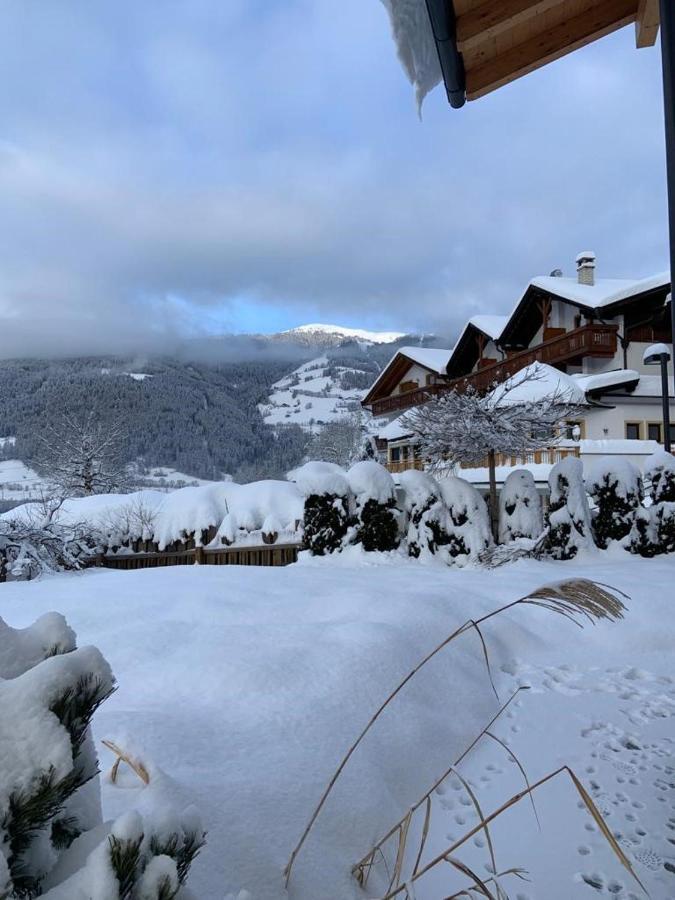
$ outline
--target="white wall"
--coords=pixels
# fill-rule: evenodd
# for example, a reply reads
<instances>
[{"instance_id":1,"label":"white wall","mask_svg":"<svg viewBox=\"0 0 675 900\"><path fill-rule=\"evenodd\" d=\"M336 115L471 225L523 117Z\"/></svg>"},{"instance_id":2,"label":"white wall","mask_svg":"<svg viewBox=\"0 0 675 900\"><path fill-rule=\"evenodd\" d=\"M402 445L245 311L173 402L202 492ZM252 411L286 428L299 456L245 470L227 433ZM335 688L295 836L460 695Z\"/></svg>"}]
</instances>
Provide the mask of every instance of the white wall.
<instances>
[{"instance_id":1,"label":"white wall","mask_svg":"<svg viewBox=\"0 0 675 900\"><path fill-rule=\"evenodd\" d=\"M656 399L651 402L644 400L622 400L617 398L613 409L595 408L582 417L585 422L585 437L592 440L613 439L622 439L626 437L625 428L625 422L642 422L642 427L641 439L647 439L647 433L646 422L662 422L662 409L660 399ZM675 424L675 405L671 404L670 409L671 421Z\"/></svg>"},{"instance_id":2,"label":"white wall","mask_svg":"<svg viewBox=\"0 0 675 900\"><path fill-rule=\"evenodd\" d=\"M426 386L426 379L428 372L428 370L416 364L412 364L405 374L401 379L389 396L394 396L400 394L399 387L401 382L415 381L420 386Z\"/></svg>"}]
</instances>

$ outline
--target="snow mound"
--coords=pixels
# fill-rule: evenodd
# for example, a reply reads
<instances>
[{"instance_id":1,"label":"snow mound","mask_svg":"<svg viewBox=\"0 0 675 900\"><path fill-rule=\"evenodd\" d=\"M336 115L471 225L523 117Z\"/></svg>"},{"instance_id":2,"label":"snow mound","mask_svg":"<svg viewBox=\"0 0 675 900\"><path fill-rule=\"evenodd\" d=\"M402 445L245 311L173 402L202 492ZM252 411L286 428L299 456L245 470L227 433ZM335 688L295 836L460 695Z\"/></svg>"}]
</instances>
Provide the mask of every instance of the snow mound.
<instances>
[{"instance_id":1,"label":"snow mound","mask_svg":"<svg viewBox=\"0 0 675 900\"><path fill-rule=\"evenodd\" d=\"M345 496L349 494L350 489L346 474L342 468L334 463L319 461L311 461L291 471L286 475L289 481L295 483L302 494L306 497L313 495L321 496L331 494L338 496Z\"/></svg>"},{"instance_id":2,"label":"snow mound","mask_svg":"<svg viewBox=\"0 0 675 900\"><path fill-rule=\"evenodd\" d=\"M638 495L640 490L640 473L636 466L628 460L620 458L612 458L608 457L596 460L592 463L586 482L587 489L590 494L594 494L607 483L612 484L615 493L624 500L631 496Z\"/></svg>"},{"instance_id":3,"label":"snow mound","mask_svg":"<svg viewBox=\"0 0 675 900\"><path fill-rule=\"evenodd\" d=\"M412 508L425 506L431 499L437 499L441 497L441 488L434 478L427 473L415 470L407 470L398 475L397 480L400 486L404 491L403 509L408 513Z\"/></svg>"},{"instance_id":4,"label":"snow mound","mask_svg":"<svg viewBox=\"0 0 675 900\"><path fill-rule=\"evenodd\" d=\"M542 504L532 473L526 469L518 469L508 474L499 497L499 541L504 543L523 538L535 539L541 535L543 528Z\"/></svg>"},{"instance_id":5,"label":"snow mound","mask_svg":"<svg viewBox=\"0 0 675 900\"><path fill-rule=\"evenodd\" d=\"M350 488L357 497L357 501L362 507L369 500L374 500L379 503L386 504L395 499L395 486L392 476L385 467L374 461L368 460L355 463L347 473L347 478Z\"/></svg>"}]
</instances>

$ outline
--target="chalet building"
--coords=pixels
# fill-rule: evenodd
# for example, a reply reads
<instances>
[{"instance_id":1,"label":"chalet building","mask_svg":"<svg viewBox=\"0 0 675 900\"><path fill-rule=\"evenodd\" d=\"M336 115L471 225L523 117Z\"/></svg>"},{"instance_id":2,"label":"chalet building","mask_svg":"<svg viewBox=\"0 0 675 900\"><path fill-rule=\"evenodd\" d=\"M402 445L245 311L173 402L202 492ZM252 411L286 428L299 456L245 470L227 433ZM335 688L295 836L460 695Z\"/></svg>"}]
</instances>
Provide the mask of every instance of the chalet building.
<instances>
[{"instance_id":1,"label":"chalet building","mask_svg":"<svg viewBox=\"0 0 675 900\"><path fill-rule=\"evenodd\" d=\"M568 422L569 451L592 453L594 442L603 442L605 453L613 451L638 458L653 451L663 439L661 417L661 384L658 368L643 365L643 351L654 342L671 343L670 310L670 278L668 273L638 280L596 278L596 258L591 251L578 254L576 277L564 277L560 271L532 279L509 316L480 315L469 319L452 350L401 347L377 378L362 402L383 425L377 435L383 455L393 471L423 465L400 419L405 412L448 390L487 390L535 362L545 363L572 378L584 392L588 407L578 422ZM554 449L557 456L567 451L563 445ZM675 405L671 402L671 421L675 423Z\"/></svg>"}]
</instances>

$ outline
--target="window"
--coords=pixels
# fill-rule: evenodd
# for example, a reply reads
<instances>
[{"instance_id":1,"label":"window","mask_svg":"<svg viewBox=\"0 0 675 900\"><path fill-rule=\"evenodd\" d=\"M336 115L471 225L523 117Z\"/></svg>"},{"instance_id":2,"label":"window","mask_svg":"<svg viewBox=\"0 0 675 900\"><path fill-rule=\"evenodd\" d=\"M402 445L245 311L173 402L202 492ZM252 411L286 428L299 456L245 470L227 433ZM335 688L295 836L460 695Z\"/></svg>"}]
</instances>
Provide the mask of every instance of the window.
<instances>
[{"instance_id":1,"label":"window","mask_svg":"<svg viewBox=\"0 0 675 900\"><path fill-rule=\"evenodd\" d=\"M579 421L566 421L564 427L564 437L569 440L575 440L574 429L578 427L579 429L579 438L584 438L585 432L584 423Z\"/></svg>"},{"instance_id":2,"label":"window","mask_svg":"<svg viewBox=\"0 0 675 900\"><path fill-rule=\"evenodd\" d=\"M629 439L641 439L641 422L626 422L625 424L626 438Z\"/></svg>"},{"instance_id":3,"label":"window","mask_svg":"<svg viewBox=\"0 0 675 900\"><path fill-rule=\"evenodd\" d=\"M396 462L400 461L400 447L394 447L390 449L390 462Z\"/></svg>"},{"instance_id":4,"label":"window","mask_svg":"<svg viewBox=\"0 0 675 900\"><path fill-rule=\"evenodd\" d=\"M660 443L661 441L661 434L662 428L661 423L647 423L647 435L648 439L656 441Z\"/></svg>"}]
</instances>

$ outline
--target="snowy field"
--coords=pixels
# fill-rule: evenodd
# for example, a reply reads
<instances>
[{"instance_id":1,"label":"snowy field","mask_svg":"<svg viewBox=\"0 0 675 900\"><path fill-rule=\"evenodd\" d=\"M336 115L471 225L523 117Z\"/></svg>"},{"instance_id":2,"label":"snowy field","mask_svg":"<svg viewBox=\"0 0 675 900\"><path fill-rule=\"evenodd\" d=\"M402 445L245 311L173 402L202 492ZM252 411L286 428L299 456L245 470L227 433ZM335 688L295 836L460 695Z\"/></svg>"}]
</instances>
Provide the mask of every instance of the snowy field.
<instances>
[{"instance_id":1,"label":"snowy field","mask_svg":"<svg viewBox=\"0 0 675 900\"><path fill-rule=\"evenodd\" d=\"M348 418L360 404L367 391L356 389L344 390L338 383L340 375L356 371L347 366L335 366L336 372L334 377L324 376L324 372L330 361L325 356L315 358L300 366L291 373L273 384L270 395L266 403L258 404L261 413L267 425L296 424L310 431L316 423L322 423ZM363 411L364 418L369 418L368 414Z\"/></svg>"},{"instance_id":2,"label":"snowy field","mask_svg":"<svg viewBox=\"0 0 675 900\"><path fill-rule=\"evenodd\" d=\"M653 900L675 899L675 687L673 593L675 557L644 560L617 550L566 563L523 562L491 572L389 560L365 564L357 557L302 561L285 569L193 567L133 572L92 572L0 586L0 614L13 627L26 626L45 610L63 611L82 644L96 643L111 663L120 689L95 715L95 737L112 739L141 758L153 773L150 787L141 788L128 773L117 786L104 784L105 813L111 817L132 806L170 798L180 806L196 802L209 833L207 846L193 868L189 884L195 899L218 900L245 889L253 900L350 900L383 896L385 884L380 866L362 893L349 870L462 753L498 709L475 631L448 647L405 688L356 752L327 802L296 863L286 895L281 872L337 762L377 707L415 663L457 626L550 581L584 575L614 585L630 595L625 621L580 628L546 611L525 606L491 620L483 629L501 702L519 686L527 685L491 729L522 761L531 782L564 764L570 765L591 791ZM511 900L564 900L603 897L630 900L644 895L609 850L568 780L560 778L536 794L541 831L526 800L494 824L492 835L498 869L525 867L533 880L504 879ZM524 786L519 769L499 743L484 738L459 767L486 814ZM424 860L438 854L476 822L472 804L459 779L451 774L433 795L431 825ZM441 900L467 883L448 865L416 883L416 900ZM484 836L478 835L454 854L487 879L491 866ZM113 761L101 747L104 769Z\"/></svg>"}]
</instances>

